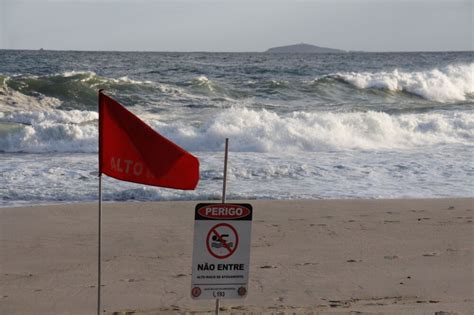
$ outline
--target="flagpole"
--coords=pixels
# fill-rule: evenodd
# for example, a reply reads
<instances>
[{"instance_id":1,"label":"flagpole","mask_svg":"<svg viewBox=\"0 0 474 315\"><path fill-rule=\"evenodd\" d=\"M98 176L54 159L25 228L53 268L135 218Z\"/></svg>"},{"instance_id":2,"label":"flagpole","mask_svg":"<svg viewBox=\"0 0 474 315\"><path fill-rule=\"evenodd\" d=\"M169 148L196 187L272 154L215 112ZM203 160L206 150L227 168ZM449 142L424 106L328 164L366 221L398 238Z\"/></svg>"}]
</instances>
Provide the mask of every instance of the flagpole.
<instances>
[{"instance_id":1,"label":"flagpole","mask_svg":"<svg viewBox=\"0 0 474 315\"><path fill-rule=\"evenodd\" d=\"M97 315L100 315L101 303L101 247L102 213L102 175L103 174L99 173L99 198L98 219L98 273L97 295Z\"/></svg>"},{"instance_id":2,"label":"flagpole","mask_svg":"<svg viewBox=\"0 0 474 315\"><path fill-rule=\"evenodd\" d=\"M97 288L97 315L100 315L101 311L101 256L102 234L102 155L102 135L101 137L102 129L102 125L101 114L102 110L101 101L102 93L105 89L100 89L98 92L98 109L99 117L98 136L99 156L98 160L99 172L98 171L99 182L98 221L98 252L97 265L98 269Z\"/></svg>"},{"instance_id":3,"label":"flagpole","mask_svg":"<svg viewBox=\"0 0 474 315\"><path fill-rule=\"evenodd\" d=\"M222 203L226 203L226 187L227 175L228 155L228 148L229 140L227 137L225 140L225 150L224 163L223 182L222 202ZM215 314L218 315L219 315L220 301L219 299L216 299L215 310Z\"/></svg>"}]
</instances>

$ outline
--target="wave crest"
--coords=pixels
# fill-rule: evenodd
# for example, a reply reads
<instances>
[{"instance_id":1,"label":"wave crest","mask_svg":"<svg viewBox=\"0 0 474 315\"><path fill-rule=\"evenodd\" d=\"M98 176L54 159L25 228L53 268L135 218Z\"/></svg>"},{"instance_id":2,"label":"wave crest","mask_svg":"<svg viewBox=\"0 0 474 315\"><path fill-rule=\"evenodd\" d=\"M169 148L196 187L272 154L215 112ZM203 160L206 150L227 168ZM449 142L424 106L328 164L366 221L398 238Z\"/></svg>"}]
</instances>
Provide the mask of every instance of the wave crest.
<instances>
[{"instance_id":1,"label":"wave crest","mask_svg":"<svg viewBox=\"0 0 474 315\"><path fill-rule=\"evenodd\" d=\"M383 89L391 91L399 91L411 93L432 101L442 102L465 101L469 95L474 93L474 63L467 65L450 65L443 68L417 72L408 72L396 70L389 72L361 72L339 73L328 76L337 80L341 80L354 86L360 89Z\"/></svg>"},{"instance_id":2,"label":"wave crest","mask_svg":"<svg viewBox=\"0 0 474 315\"><path fill-rule=\"evenodd\" d=\"M0 77L0 89L8 89L10 94L14 94L19 100L3 100L1 104L10 106L22 103L23 107L27 106L25 97L44 98L46 97L58 99L61 107L67 109L91 109L96 108L98 89L107 89L111 94L119 92L122 95L146 93L156 88L151 81L137 81L124 76L117 79L100 76L93 72L89 71L70 71L58 74L43 76L22 76ZM36 101L30 99L31 104Z\"/></svg>"}]
</instances>

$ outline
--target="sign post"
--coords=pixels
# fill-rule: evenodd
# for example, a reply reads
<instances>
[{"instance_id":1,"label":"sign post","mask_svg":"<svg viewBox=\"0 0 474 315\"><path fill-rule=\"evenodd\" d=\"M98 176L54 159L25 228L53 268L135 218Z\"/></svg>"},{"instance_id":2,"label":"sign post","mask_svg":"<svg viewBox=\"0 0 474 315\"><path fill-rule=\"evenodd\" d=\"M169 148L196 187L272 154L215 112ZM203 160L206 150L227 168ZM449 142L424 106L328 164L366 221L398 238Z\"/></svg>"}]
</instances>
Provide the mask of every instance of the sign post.
<instances>
[{"instance_id":1,"label":"sign post","mask_svg":"<svg viewBox=\"0 0 474 315\"><path fill-rule=\"evenodd\" d=\"M220 299L244 299L247 295L250 254L251 226L253 210L251 204L226 204L226 195L227 164L228 156L228 139L226 138L225 149L222 203L218 204L198 204L195 209L194 244L193 251L191 297L195 299L216 299L215 314L219 314L219 307Z\"/></svg>"}]
</instances>

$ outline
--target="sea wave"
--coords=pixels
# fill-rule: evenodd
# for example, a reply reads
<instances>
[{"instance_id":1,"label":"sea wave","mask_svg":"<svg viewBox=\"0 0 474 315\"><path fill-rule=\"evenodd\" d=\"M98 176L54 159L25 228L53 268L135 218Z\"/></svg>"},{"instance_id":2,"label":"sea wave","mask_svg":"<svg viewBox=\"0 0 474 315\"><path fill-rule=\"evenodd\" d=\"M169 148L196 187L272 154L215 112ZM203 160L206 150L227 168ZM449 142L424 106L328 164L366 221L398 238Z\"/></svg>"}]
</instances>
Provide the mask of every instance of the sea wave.
<instances>
[{"instance_id":1,"label":"sea wave","mask_svg":"<svg viewBox=\"0 0 474 315\"><path fill-rule=\"evenodd\" d=\"M224 85L220 83L210 79L203 75L201 75L187 82L186 82L185 86L189 87L191 92L195 94L213 98L218 97L234 99L238 99L243 98L249 96L249 93L242 90L235 89ZM189 96L189 94L185 94Z\"/></svg>"},{"instance_id":2,"label":"sea wave","mask_svg":"<svg viewBox=\"0 0 474 315\"><path fill-rule=\"evenodd\" d=\"M29 110L55 108L70 110L94 110L97 106L97 91L104 88L108 94L115 96L122 102L128 104L147 104L152 106L157 102L179 103L185 106L191 104L195 106L197 102L209 106L209 101L227 101L231 102L236 99L241 99L250 95L248 93L227 87L202 76L178 84L153 82L148 80L137 80L124 76L117 78L108 78L89 71L69 71L61 73L43 76L27 75L16 75L12 76L0 75L0 111Z\"/></svg>"},{"instance_id":3,"label":"sea wave","mask_svg":"<svg viewBox=\"0 0 474 315\"><path fill-rule=\"evenodd\" d=\"M90 71L69 71L57 74L42 76L29 75L7 76L3 75L0 79L0 92L3 91L2 95L9 95L8 99L4 97L0 101L0 106L6 106L13 108L20 104L24 108L31 104L35 104L36 99L42 99L47 98L56 99L62 108L69 109L92 109L97 107L97 93L98 89L105 89L113 94L118 93L125 96L131 94L135 95L146 94L159 88L150 81L141 81L131 79L127 76L116 78L109 78L102 76Z\"/></svg>"},{"instance_id":4,"label":"sea wave","mask_svg":"<svg viewBox=\"0 0 474 315\"><path fill-rule=\"evenodd\" d=\"M380 112L360 112L344 113L310 112L299 111L288 114L279 114L263 110L254 110L238 107L223 110L201 123L190 124L183 121L165 122L149 117L146 121L157 131L190 151L221 151L224 137L232 138L232 151L249 152L306 152L355 149L370 150L401 149L449 144L459 144L472 145L474 141L474 114L470 112L440 112L392 115ZM52 110L45 112L34 112L22 111L0 115L0 152L97 152L97 113L90 111L71 111Z\"/></svg>"},{"instance_id":5,"label":"sea wave","mask_svg":"<svg viewBox=\"0 0 474 315\"><path fill-rule=\"evenodd\" d=\"M275 77L271 78L257 78L241 82L229 82L224 79L202 75L179 82L156 82L124 76L109 78L90 71L68 71L44 76L24 75L8 75L0 74L0 111L48 109L52 108L86 110L95 110L97 106L97 90L102 88L125 104L146 106L150 108L157 104L175 105L189 107L213 107L216 101L234 104L247 101L260 103L269 101L278 103L299 101L306 104L324 105L330 103L338 104L343 103L354 110L381 110L390 112L391 106L397 109L404 108L411 109L413 105L448 106L474 102L474 63L447 66L421 71L398 70L375 72L341 72L324 75L314 80ZM383 107L387 101L393 105ZM360 93L354 93L354 89L358 89Z\"/></svg>"},{"instance_id":6,"label":"sea wave","mask_svg":"<svg viewBox=\"0 0 474 315\"><path fill-rule=\"evenodd\" d=\"M21 110L46 110L58 107L62 105L62 101L54 97L49 97L41 94L31 95L26 95L20 92L14 90L5 85L0 85L0 112L9 112Z\"/></svg>"},{"instance_id":7,"label":"sea wave","mask_svg":"<svg viewBox=\"0 0 474 315\"><path fill-rule=\"evenodd\" d=\"M464 101L468 98L472 98L474 91L474 63L462 65L450 65L445 67L422 71L406 72L408 71L394 70L391 72L355 72L339 73L333 74L320 78L321 82L327 81L328 78L342 81L352 85L360 89L380 89L392 91L399 91L414 94L418 96L432 101L441 102L447 102Z\"/></svg>"}]
</instances>

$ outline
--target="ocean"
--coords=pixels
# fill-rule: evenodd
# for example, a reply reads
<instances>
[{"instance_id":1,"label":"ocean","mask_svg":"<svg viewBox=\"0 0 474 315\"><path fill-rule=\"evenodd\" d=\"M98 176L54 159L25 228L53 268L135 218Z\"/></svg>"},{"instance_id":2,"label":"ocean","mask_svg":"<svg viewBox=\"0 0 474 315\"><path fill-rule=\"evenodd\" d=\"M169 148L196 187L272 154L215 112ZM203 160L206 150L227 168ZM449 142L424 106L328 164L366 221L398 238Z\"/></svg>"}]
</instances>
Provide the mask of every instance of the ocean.
<instances>
[{"instance_id":1,"label":"ocean","mask_svg":"<svg viewBox=\"0 0 474 315\"><path fill-rule=\"evenodd\" d=\"M224 145L225 137L230 139L227 199L405 198L472 197L474 168L474 65L472 52L364 53L318 54L212 53L102 52L30 51L0 50L0 207L12 206L96 201L98 197L97 158L97 91L102 88L159 132L198 157L201 165L201 179L196 191L181 191L123 182L104 176L104 201L208 200L220 199L222 190Z\"/></svg>"}]
</instances>

